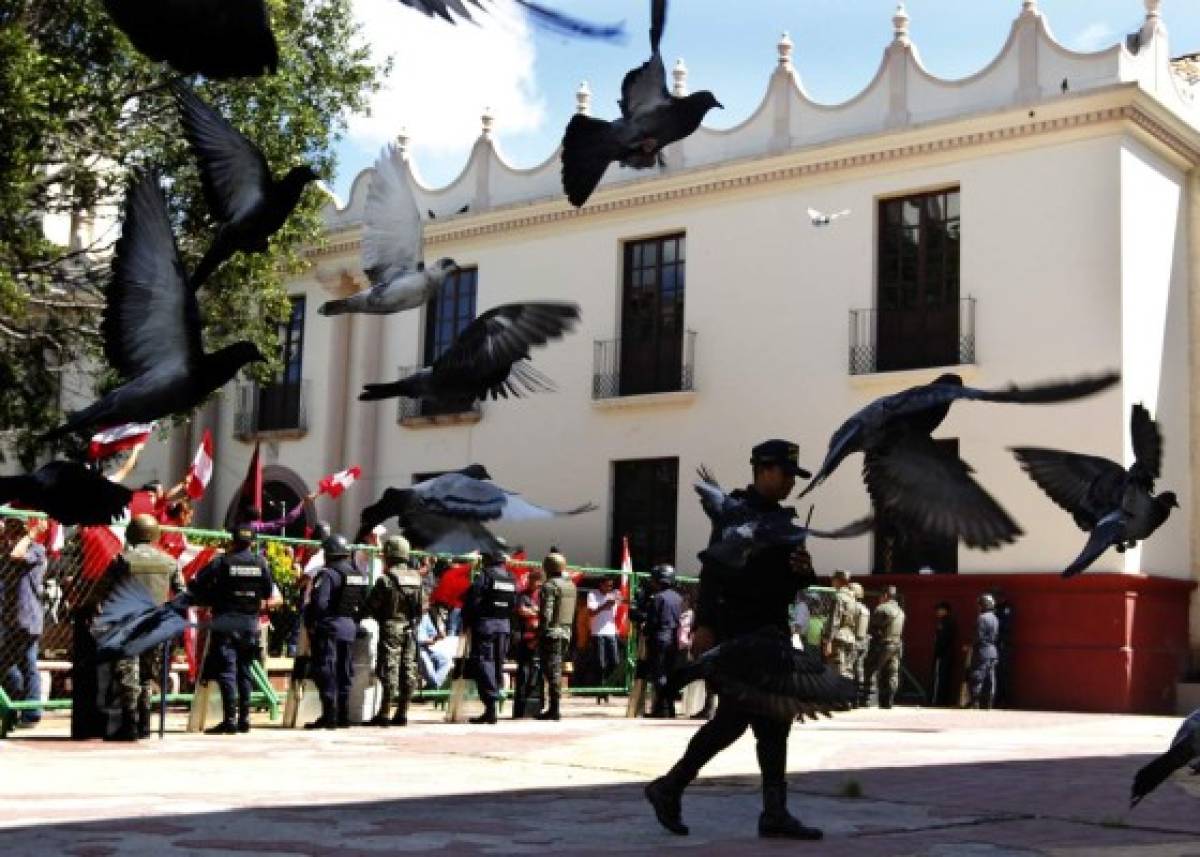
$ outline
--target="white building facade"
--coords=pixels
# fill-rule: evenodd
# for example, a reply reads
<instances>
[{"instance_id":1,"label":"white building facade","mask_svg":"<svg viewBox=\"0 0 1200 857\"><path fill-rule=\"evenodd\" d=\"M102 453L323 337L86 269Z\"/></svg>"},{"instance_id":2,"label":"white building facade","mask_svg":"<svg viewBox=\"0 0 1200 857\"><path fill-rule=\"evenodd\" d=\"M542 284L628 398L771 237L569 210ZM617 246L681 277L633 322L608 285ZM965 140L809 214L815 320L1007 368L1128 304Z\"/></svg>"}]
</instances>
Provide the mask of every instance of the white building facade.
<instances>
[{"instance_id":1,"label":"white building facade","mask_svg":"<svg viewBox=\"0 0 1200 857\"><path fill-rule=\"evenodd\" d=\"M1147 0L1145 26L1122 43L1099 53L1075 54L1056 43L1034 0L1024 0L1001 54L969 79L942 81L924 71L901 7L878 73L863 92L841 105L818 105L804 93L785 34L760 108L735 129L701 131L667 151L665 169L638 173L613 167L587 205L575 211L561 194L558 152L533 169L512 169L495 149L489 116L462 175L445 188L427 188L410 172L420 207L439 216L426 224L426 258L451 256L466 270L437 307L388 317L320 317L321 302L363 287L358 236L371 171L356 178L346 209L326 209L327 240L310 252L312 269L290 285L296 310L285 339L291 357L280 385L264 391L241 387L142 457L141 477L179 478L204 427L214 430L217 471L201 521L222 523L257 438L263 442L266 479L299 496L326 474L357 463L364 479L335 504L323 498L318 513L351 531L362 506L421 475L483 462L499 482L541 504L566 508L592 499L598 511L502 532L537 555L554 543L580 564L612 565L621 535L632 536L638 566L669 558L689 573L710 531L689 484L704 463L729 487L749 480L749 447L771 436L795 440L812 470L820 462L829 436L845 417L874 398L954 370L970 385L992 386L1120 369L1120 387L1081 402L1050 407L959 404L940 430L1026 532L1015 545L994 553L897 541L883 522L874 538L811 545L819 568L900 575L933 565L941 589L959 587L964 612L985 581L1021 592L1020 577L1045 583L1080 550L1085 536L1023 475L1007 447L1038 444L1130 461L1128 409L1140 401L1156 416L1166 440L1162 488L1176 491L1182 507L1144 547L1103 556L1092 575L1173 587L1138 597L1167 599L1152 623L1179 625L1183 640L1149 642L1161 674L1200 645L1200 609L1187 584L1196 580L1197 511L1192 344L1200 313L1200 108L1173 69L1158 0ZM476 313L498 304L539 299L576 301L583 315L577 332L531 355L558 390L455 415L421 415L419 408L355 401L363 383L394 380L400 368L423 365ZM854 459L813 495L815 525L840 525L870 510ZM1039 647L1042 596L1028 596L1029 651ZM809 208L851 212L825 228L809 224ZM1033 703L1092 708L1092 703L1036 697ZM1153 688L1125 707L1153 710ZM673 75L677 92L687 91L682 63ZM905 579L936 594L925 577ZM577 109L591 110L585 85ZM1112 650L1139 648L1127 638Z\"/></svg>"}]
</instances>

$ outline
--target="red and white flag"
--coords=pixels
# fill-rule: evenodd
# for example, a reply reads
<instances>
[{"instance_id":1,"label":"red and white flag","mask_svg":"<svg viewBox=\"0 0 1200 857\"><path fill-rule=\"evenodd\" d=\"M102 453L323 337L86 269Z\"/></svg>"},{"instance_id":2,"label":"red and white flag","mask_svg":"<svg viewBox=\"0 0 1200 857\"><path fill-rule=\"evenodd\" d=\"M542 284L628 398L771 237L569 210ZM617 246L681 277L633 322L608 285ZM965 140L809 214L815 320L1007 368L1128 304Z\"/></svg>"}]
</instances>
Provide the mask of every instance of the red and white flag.
<instances>
[{"instance_id":1,"label":"red and white flag","mask_svg":"<svg viewBox=\"0 0 1200 857\"><path fill-rule=\"evenodd\" d=\"M83 580L96 581L100 579L124 546L125 523L117 525L84 526L78 528L81 551L81 560L80 573Z\"/></svg>"},{"instance_id":2,"label":"red and white flag","mask_svg":"<svg viewBox=\"0 0 1200 857\"><path fill-rule=\"evenodd\" d=\"M347 489L355 483L362 473L359 466L352 467L325 477L321 479L318 487L320 492L329 495L332 499L336 499Z\"/></svg>"},{"instance_id":3,"label":"red and white flag","mask_svg":"<svg viewBox=\"0 0 1200 857\"><path fill-rule=\"evenodd\" d=\"M617 606L614 616L619 636L623 638L628 636L629 630L629 610L630 584L633 574L633 569L627 536L623 536L622 545L622 554L620 594L620 601Z\"/></svg>"},{"instance_id":4,"label":"red and white flag","mask_svg":"<svg viewBox=\"0 0 1200 857\"><path fill-rule=\"evenodd\" d=\"M210 430L205 429L201 442L186 477L186 491L191 500L199 500L203 495L207 486L211 480L214 468L212 436Z\"/></svg>"},{"instance_id":5,"label":"red and white flag","mask_svg":"<svg viewBox=\"0 0 1200 857\"><path fill-rule=\"evenodd\" d=\"M129 423L109 428L96 433L90 440L88 455L91 460L98 460L112 456L120 452L142 446L147 442L156 424L152 423Z\"/></svg>"},{"instance_id":6,"label":"red and white flag","mask_svg":"<svg viewBox=\"0 0 1200 857\"><path fill-rule=\"evenodd\" d=\"M62 553L65 543L64 529L60 523L53 519L47 519L47 528L40 537L40 541L44 546L48 554L51 558L56 558Z\"/></svg>"},{"instance_id":7,"label":"red and white flag","mask_svg":"<svg viewBox=\"0 0 1200 857\"><path fill-rule=\"evenodd\" d=\"M185 581L189 581L214 558L219 549L215 546L202 546L187 544L186 539L181 542L163 546L178 562ZM198 620L198 613L195 607L189 607L188 612L189 627L185 631L183 637L183 648L188 665L189 677L193 681L197 678L200 666L198 651L198 642L195 624Z\"/></svg>"}]
</instances>

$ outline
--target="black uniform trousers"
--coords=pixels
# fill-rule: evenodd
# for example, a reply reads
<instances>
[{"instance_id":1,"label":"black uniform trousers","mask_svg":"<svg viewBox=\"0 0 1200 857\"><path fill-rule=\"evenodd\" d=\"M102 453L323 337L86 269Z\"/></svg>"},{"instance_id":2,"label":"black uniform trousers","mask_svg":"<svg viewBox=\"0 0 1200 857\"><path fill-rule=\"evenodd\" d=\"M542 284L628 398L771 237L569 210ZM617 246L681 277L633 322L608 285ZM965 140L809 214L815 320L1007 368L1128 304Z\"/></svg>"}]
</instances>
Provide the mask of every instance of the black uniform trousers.
<instances>
[{"instance_id":1,"label":"black uniform trousers","mask_svg":"<svg viewBox=\"0 0 1200 857\"><path fill-rule=\"evenodd\" d=\"M261 659L261 638L258 631L239 630L222 632L213 631L204 668L203 679L217 682L222 698L225 720L232 720L235 714L245 717L249 709L253 684L251 671L253 662Z\"/></svg>"},{"instance_id":2,"label":"black uniform trousers","mask_svg":"<svg viewBox=\"0 0 1200 857\"><path fill-rule=\"evenodd\" d=\"M723 697L718 697L718 704L713 718L700 727L689 743L684 755L667 776L677 788L682 789L697 776L704 765L740 738L748 728L752 729L756 742L756 754L764 786L784 784L787 759L787 743L792 721L782 721L750 713L734 702Z\"/></svg>"},{"instance_id":3,"label":"black uniform trousers","mask_svg":"<svg viewBox=\"0 0 1200 857\"><path fill-rule=\"evenodd\" d=\"M313 677L318 689L324 717L347 719L349 715L349 700L354 673L352 657L354 640L340 639L336 631L318 627L313 637L312 652Z\"/></svg>"},{"instance_id":4,"label":"black uniform trousers","mask_svg":"<svg viewBox=\"0 0 1200 857\"><path fill-rule=\"evenodd\" d=\"M932 682L929 692L929 704L936 707L950 707L955 704L954 689L951 684L953 663L951 653L935 654L932 672Z\"/></svg>"},{"instance_id":5,"label":"black uniform trousers","mask_svg":"<svg viewBox=\"0 0 1200 857\"><path fill-rule=\"evenodd\" d=\"M500 698L501 689L503 685L503 670L507 655L510 633L509 629L499 630L492 630L485 626L472 631L471 640L471 655L472 673L476 681L479 698L487 704L495 704Z\"/></svg>"},{"instance_id":6,"label":"black uniform trousers","mask_svg":"<svg viewBox=\"0 0 1200 857\"><path fill-rule=\"evenodd\" d=\"M543 705L543 673L539 651L523 641L518 645L516 655L516 670L513 712L513 718L532 717L541 712Z\"/></svg>"},{"instance_id":7,"label":"black uniform trousers","mask_svg":"<svg viewBox=\"0 0 1200 857\"><path fill-rule=\"evenodd\" d=\"M96 643L91 631L91 621L95 611L75 613L72 618L72 672L71 739L82 740L105 737L108 724L108 717L101 703L102 694L108 689L101 687L98 664L96 658Z\"/></svg>"},{"instance_id":8,"label":"black uniform trousers","mask_svg":"<svg viewBox=\"0 0 1200 857\"><path fill-rule=\"evenodd\" d=\"M646 643L647 679L653 688L656 707L668 703L664 696L666 692L670 675L675 665L678 652L675 632L670 632L664 635L651 634L647 636Z\"/></svg>"}]
</instances>

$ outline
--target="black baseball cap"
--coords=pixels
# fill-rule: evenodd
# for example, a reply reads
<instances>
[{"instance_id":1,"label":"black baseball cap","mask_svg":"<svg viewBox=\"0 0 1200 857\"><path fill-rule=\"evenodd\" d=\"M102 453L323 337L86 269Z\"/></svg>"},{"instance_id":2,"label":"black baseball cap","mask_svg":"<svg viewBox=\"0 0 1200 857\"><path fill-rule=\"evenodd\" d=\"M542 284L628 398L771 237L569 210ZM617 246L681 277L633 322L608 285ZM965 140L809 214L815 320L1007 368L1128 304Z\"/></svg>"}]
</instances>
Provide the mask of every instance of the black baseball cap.
<instances>
[{"instance_id":1,"label":"black baseball cap","mask_svg":"<svg viewBox=\"0 0 1200 857\"><path fill-rule=\"evenodd\" d=\"M781 439L771 439L756 445L752 450L751 464L780 465L788 472L797 477L807 479L811 478L811 473L798 465L799 449L798 445Z\"/></svg>"}]
</instances>

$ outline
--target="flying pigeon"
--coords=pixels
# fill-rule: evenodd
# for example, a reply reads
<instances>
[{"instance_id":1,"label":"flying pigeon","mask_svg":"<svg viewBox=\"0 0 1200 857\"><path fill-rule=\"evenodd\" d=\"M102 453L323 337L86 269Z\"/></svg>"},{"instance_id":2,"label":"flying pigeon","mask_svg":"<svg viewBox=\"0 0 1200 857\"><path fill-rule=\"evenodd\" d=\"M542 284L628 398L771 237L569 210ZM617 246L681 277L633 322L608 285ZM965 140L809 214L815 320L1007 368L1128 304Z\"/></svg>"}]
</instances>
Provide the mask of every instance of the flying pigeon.
<instances>
[{"instance_id":1,"label":"flying pigeon","mask_svg":"<svg viewBox=\"0 0 1200 857\"><path fill-rule=\"evenodd\" d=\"M641 66L628 72L623 80L620 106L622 117L611 122L576 113L568 123L562 143L562 181L564 190L571 204L579 208L586 202L600 181L611 162L618 161L624 166L639 169L647 169L661 164L660 153L667 145L686 138L696 130L709 110L722 107L711 91L701 91L682 97L674 96L666 87L666 74L659 47L665 24L666 0L651 0L651 58Z\"/></svg>"},{"instance_id":2,"label":"flying pigeon","mask_svg":"<svg viewBox=\"0 0 1200 857\"><path fill-rule=\"evenodd\" d=\"M79 463L59 460L47 463L31 474L18 476L0 477L0 503L14 503L23 508L41 511L64 525L107 525L121 517L132 498L132 491L118 483L112 482L99 472Z\"/></svg>"},{"instance_id":3,"label":"flying pigeon","mask_svg":"<svg viewBox=\"0 0 1200 857\"><path fill-rule=\"evenodd\" d=\"M526 13L530 21L541 27L567 35L606 40L622 40L625 36L623 24L613 25L597 25L573 17L530 0L514 0ZM465 20L472 20L468 2L480 9L485 9L482 0L400 0L404 5L419 11L430 17L437 16L452 24L457 23L452 13Z\"/></svg>"},{"instance_id":4,"label":"flying pigeon","mask_svg":"<svg viewBox=\"0 0 1200 857\"><path fill-rule=\"evenodd\" d=\"M391 144L376 161L365 207L362 243L362 262L370 287L347 298L328 301L319 308L319 313L328 316L351 313L388 314L422 307L437 295L449 275L459 269L453 259L441 258L429 269L422 260L423 228L420 213L399 150Z\"/></svg>"},{"instance_id":5,"label":"flying pigeon","mask_svg":"<svg viewBox=\"0 0 1200 857\"><path fill-rule=\"evenodd\" d=\"M125 382L41 437L45 440L96 426L106 427L128 423L149 423L171 414L189 412L234 377L245 364L265 360L255 344L242 340L211 353L203 352L200 313L175 242L164 199L153 173L136 174L126 197L122 233L115 249L101 326L105 357Z\"/></svg>"},{"instance_id":6,"label":"flying pigeon","mask_svg":"<svg viewBox=\"0 0 1200 857\"><path fill-rule=\"evenodd\" d=\"M1012 450L1024 470L1055 503L1070 513L1079 527L1090 535L1081 553L1063 572L1064 577L1075 576L1090 566L1111 546L1121 552L1153 534L1179 505L1174 492L1152 493L1155 480L1160 476L1162 456L1162 438L1158 427L1140 403L1131 408L1131 432L1135 460L1128 470L1105 458L1036 447L1017 447Z\"/></svg>"},{"instance_id":7,"label":"flying pigeon","mask_svg":"<svg viewBox=\"0 0 1200 857\"><path fill-rule=\"evenodd\" d=\"M393 383L366 385L358 398L362 401L371 401L399 396L469 406L477 399L519 397L525 393L552 390L552 383L528 362L531 347L545 345L549 340L561 338L579 320L579 306L572 303L542 302L503 305L485 312L468 325L449 348L429 366Z\"/></svg>"},{"instance_id":8,"label":"flying pigeon","mask_svg":"<svg viewBox=\"0 0 1200 857\"><path fill-rule=\"evenodd\" d=\"M1196 709L1184 720L1172 742L1170 749L1150 762L1138 771L1135 776L1131 791L1131 808L1136 805L1176 771L1187 765L1191 766L1193 775L1200 775L1200 709Z\"/></svg>"},{"instance_id":9,"label":"flying pigeon","mask_svg":"<svg viewBox=\"0 0 1200 857\"><path fill-rule=\"evenodd\" d=\"M813 208L809 207L807 211L809 217L812 225L817 227L828 226L838 219L846 216L850 214L850 210L846 209L830 214L823 213Z\"/></svg>"},{"instance_id":10,"label":"flying pigeon","mask_svg":"<svg viewBox=\"0 0 1200 857\"><path fill-rule=\"evenodd\" d=\"M177 103L185 135L198 164L203 192L209 209L218 224L215 238L194 272L191 282L193 289L199 289L214 271L236 252L265 252L268 248L268 239L283 226L298 203L307 183L320 181L317 175L309 165L294 166L281 180L275 180L261 150L181 81L172 81L171 88Z\"/></svg>"},{"instance_id":11,"label":"flying pigeon","mask_svg":"<svg viewBox=\"0 0 1200 857\"><path fill-rule=\"evenodd\" d=\"M855 683L825 663L819 652L794 648L788 635L776 629L764 629L730 639L712 648L670 676L668 690L676 690L700 679L712 682L721 696L729 701L736 701L739 708L775 720L785 722L831 716L833 711L850 709L855 699Z\"/></svg>"},{"instance_id":12,"label":"flying pigeon","mask_svg":"<svg viewBox=\"0 0 1200 857\"><path fill-rule=\"evenodd\" d=\"M277 44L270 26L265 0L104 0L104 4L113 21L128 37L136 49L153 61L166 63L179 74L188 75L198 73L209 79L218 80L275 74L278 63Z\"/></svg>"},{"instance_id":13,"label":"flying pigeon","mask_svg":"<svg viewBox=\"0 0 1200 857\"><path fill-rule=\"evenodd\" d=\"M393 517L397 517L401 527L414 546L435 553L465 554L477 550L500 549L504 544L485 527L484 522L542 520L576 515L595 510L596 506L591 502L566 511L557 511L538 506L496 484L482 465L473 464L461 470L445 473L405 489L387 488L379 501L363 509L360 520L359 539L376 526Z\"/></svg>"},{"instance_id":14,"label":"flying pigeon","mask_svg":"<svg viewBox=\"0 0 1200 857\"><path fill-rule=\"evenodd\" d=\"M694 486L704 510L714 527L714 538L708 547L699 554L702 561L713 561L732 568L742 568L754 551L777 546L801 547L809 536L834 539L849 538L865 534L873 530L874 520L869 516L833 531L822 531L799 525L779 517L763 517L739 496L739 492L726 493L703 465L698 471L699 480Z\"/></svg>"},{"instance_id":15,"label":"flying pigeon","mask_svg":"<svg viewBox=\"0 0 1200 857\"><path fill-rule=\"evenodd\" d=\"M800 497L817 487L853 452L864 452L863 477L877 512L923 533L962 540L967 546L987 550L1015 540L1022 531L1000 505L973 479L970 465L939 448L931 437L955 401L964 400L1034 404L1064 402L1100 392L1119 381L1119 373L1111 372L1102 375L1021 388L1013 385L1001 390L982 390L965 386L958 374L943 374L933 382L879 398L848 419L831 437L826 458Z\"/></svg>"},{"instance_id":16,"label":"flying pigeon","mask_svg":"<svg viewBox=\"0 0 1200 857\"><path fill-rule=\"evenodd\" d=\"M187 611L195 603L190 593L182 593L166 603L156 602L145 587L131 575L120 579L102 605L99 613L93 620L93 632L96 638L98 659L102 661L135 657L180 636L189 628L207 627L216 631L229 631L240 630L245 620L236 614L217 615L207 623L188 622Z\"/></svg>"}]
</instances>

